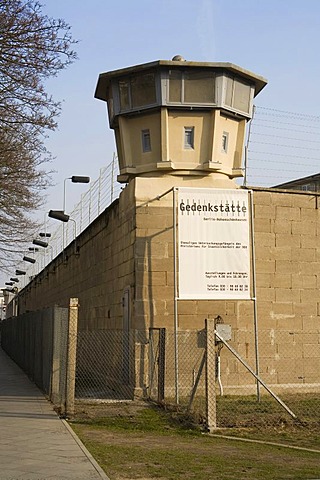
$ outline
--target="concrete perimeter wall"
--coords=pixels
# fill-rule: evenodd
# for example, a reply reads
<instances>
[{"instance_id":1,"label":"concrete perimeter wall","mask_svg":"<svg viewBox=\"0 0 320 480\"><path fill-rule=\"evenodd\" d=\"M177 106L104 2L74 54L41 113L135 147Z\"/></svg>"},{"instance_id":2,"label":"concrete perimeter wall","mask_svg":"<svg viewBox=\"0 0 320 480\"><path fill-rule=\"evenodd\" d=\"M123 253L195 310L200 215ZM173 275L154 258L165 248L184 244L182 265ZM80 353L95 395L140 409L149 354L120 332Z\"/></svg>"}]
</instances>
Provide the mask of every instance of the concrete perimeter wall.
<instances>
[{"instance_id":1,"label":"concrete perimeter wall","mask_svg":"<svg viewBox=\"0 0 320 480\"><path fill-rule=\"evenodd\" d=\"M19 294L19 314L56 304L67 306L69 297L79 297L79 329L85 330L126 328L123 319L127 315L130 330L146 331L150 327L165 327L172 332L174 323L172 193L153 201L136 201L133 181L129 183L117 201L98 217L77 240L78 254L73 254L73 244L65 251L67 258L64 263L62 254L56 259ZM257 281L257 300L260 350L264 355L261 374L271 384L299 383L319 385L320 357L320 216L316 197L312 194L260 189L254 189L254 227ZM183 331L203 329L205 319L220 315L226 323L231 324L233 335L232 344L249 363L254 364L253 301L178 301L179 329ZM222 360L222 368L225 373L224 382L231 387L247 383L247 377L239 369L236 360L226 355ZM141 369L140 361L146 357L135 347L136 370ZM123 292L127 289L129 293L129 303L125 305Z\"/></svg>"}]
</instances>

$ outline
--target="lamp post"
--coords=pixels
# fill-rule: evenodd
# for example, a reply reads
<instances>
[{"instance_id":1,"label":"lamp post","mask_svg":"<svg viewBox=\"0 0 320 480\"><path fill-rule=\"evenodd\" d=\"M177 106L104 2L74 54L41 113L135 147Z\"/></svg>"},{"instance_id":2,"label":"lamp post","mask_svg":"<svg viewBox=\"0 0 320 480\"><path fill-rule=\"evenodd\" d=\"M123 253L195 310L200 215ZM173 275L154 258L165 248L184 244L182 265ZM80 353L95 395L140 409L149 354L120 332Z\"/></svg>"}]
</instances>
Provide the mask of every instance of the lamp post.
<instances>
[{"instance_id":1,"label":"lamp post","mask_svg":"<svg viewBox=\"0 0 320 480\"><path fill-rule=\"evenodd\" d=\"M68 222L69 220L73 222L74 224L74 230L75 250L76 253L76 221L73 219L63 211L57 210L50 210L48 214L49 217L63 222L63 224ZM63 253L64 251L65 243L63 242ZM63 239L64 241L64 232L63 234Z\"/></svg>"},{"instance_id":2,"label":"lamp post","mask_svg":"<svg viewBox=\"0 0 320 480\"><path fill-rule=\"evenodd\" d=\"M51 250L51 261L53 257L53 247L46 241L38 239L33 239L32 243L35 245L43 248L46 249L49 247ZM46 264L46 250L44 250L44 267ZM51 234L47 234L46 237L51 236ZM39 250L37 247L37 251Z\"/></svg>"},{"instance_id":3,"label":"lamp post","mask_svg":"<svg viewBox=\"0 0 320 480\"><path fill-rule=\"evenodd\" d=\"M81 176L73 175L73 176L65 178L64 182L63 201L63 211L65 214L66 210L66 184L67 180L69 180L73 183L80 183L85 184L90 183L90 177L88 176ZM65 247L65 226L63 223L62 232L63 230L62 236L63 234L63 251ZM61 219L61 221L66 222L70 219L66 220Z\"/></svg>"},{"instance_id":4,"label":"lamp post","mask_svg":"<svg viewBox=\"0 0 320 480\"><path fill-rule=\"evenodd\" d=\"M66 182L67 180L71 180L72 183L90 183L90 177L86 176L73 176L65 178L64 182L64 186L63 205L63 210L65 213L66 209Z\"/></svg>"}]
</instances>

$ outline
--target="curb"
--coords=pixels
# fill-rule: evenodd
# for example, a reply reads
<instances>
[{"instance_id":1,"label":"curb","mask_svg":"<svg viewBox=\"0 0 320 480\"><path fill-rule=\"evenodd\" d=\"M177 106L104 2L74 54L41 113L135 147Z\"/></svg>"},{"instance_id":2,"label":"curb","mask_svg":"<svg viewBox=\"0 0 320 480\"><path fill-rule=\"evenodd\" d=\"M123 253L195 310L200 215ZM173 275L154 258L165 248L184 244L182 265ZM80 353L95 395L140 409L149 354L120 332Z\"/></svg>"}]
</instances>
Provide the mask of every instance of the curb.
<instances>
[{"instance_id":1,"label":"curb","mask_svg":"<svg viewBox=\"0 0 320 480\"><path fill-rule=\"evenodd\" d=\"M62 419L60 419L64 425L65 427L74 439L88 459L102 479L105 480L110 480L110 479L96 461L76 434L66 420Z\"/></svg>"}]
</instances>

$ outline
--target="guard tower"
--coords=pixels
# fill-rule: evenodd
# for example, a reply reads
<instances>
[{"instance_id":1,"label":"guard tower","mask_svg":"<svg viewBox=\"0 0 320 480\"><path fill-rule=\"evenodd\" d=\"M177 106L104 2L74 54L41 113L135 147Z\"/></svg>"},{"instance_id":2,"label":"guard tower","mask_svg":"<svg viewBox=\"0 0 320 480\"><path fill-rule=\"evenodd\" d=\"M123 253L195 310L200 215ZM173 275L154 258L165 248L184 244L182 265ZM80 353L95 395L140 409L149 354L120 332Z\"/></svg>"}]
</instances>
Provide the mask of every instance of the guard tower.
<instances>
[{"instance_id":1,"label":"guard tower","mask_svg":"<svg viewBox=\"0 0 320 480\"><path fill-rule=\"evenodd\" d=\"M96 88L95 97L107 102L110 127L114 128L120 168L119 182L127 182L136 177L158 178L171 176L176 184L181 184L181 176L185 180L207 177L206 185L235 188L234 178L243 176L242 161L246 122L252 117L253 99L264 87L267 82L264 78L230 63L210 63L185 61L180 55L169 61L162 60L100 74Z\"/></svg>"}]
</instances>

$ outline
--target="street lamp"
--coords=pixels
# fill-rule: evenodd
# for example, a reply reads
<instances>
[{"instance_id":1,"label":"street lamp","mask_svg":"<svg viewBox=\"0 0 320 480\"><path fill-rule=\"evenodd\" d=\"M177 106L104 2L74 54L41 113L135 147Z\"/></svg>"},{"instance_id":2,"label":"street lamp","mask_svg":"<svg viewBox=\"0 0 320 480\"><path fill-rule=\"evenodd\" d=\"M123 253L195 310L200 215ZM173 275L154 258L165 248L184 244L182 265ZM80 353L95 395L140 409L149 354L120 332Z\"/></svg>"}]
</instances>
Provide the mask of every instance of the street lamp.
<instances>
[{"instance_id":1,"label":"street lamp","mask_svg":"<svg viewBox=\"0 0 320 480\"><path fill-rule=\"evenodd\" d=\"M32 242L33 244L41 247L46 248L48 247L48 242L42 241L43 240L34 239Z\"/></svg>"},{"instance_id":2,"label":"street lamp","mask_svg":"<svg viewBox=\"0 0 320 480\"><path fill-rule=\"evenodd\" d=\"M48 214L49 217L54 219L59 220L63 222L68 222L70 217L68 216L70 215L65 214L64 210L50 210Z\"/></svg>"},{"instance_id":3,"label":"street lamp","mask_svg":"<svg viewBox=\"0 0 320 480\"><path fill-rule=\"evenodd\" d=\"M50 210L48 216L51 218L64 222L63 225L70 220L74 223L74 231L75 249L75 253L77 252L76 241L76 221L73 219L63 211L57 210ZM64 255L65 244L64 237L64 230L63 232L63 248L62 250Z\"/></svg>"},{"instance_id":4,"label":"street lamp","mask_svg":"<svg viewBox=\"0 0 320 480\"><path fill-rule=\"evenodd\" d=\"M35 259L27 256L24 256L23 259L25 261L33 264L37 261Z\"/></svg>"},{"instance_id":5,"label":"street lamp","mask_svg":"<svg viewBox=\"0 0 320 480\"><path fill-rule=\"evenodd\" d=\"M65 213L66 209L66 182L67 180L71 180L72 183L81 183L85 184L86 183L90 183L90 177L86 176L73 176L66 178L64 181L64 189L63 206L63 210Z\"/></svg>"},{"instance_id":6,"label":"street lamp","mask_svg":"<svg viewBox=\"0 0 320 480\"><path fill-rule=\"evenodd\" d=\"M18 269L16 269L15 274L18 275L26 275L26 272Z\"/></svg>"}]
</instances>

